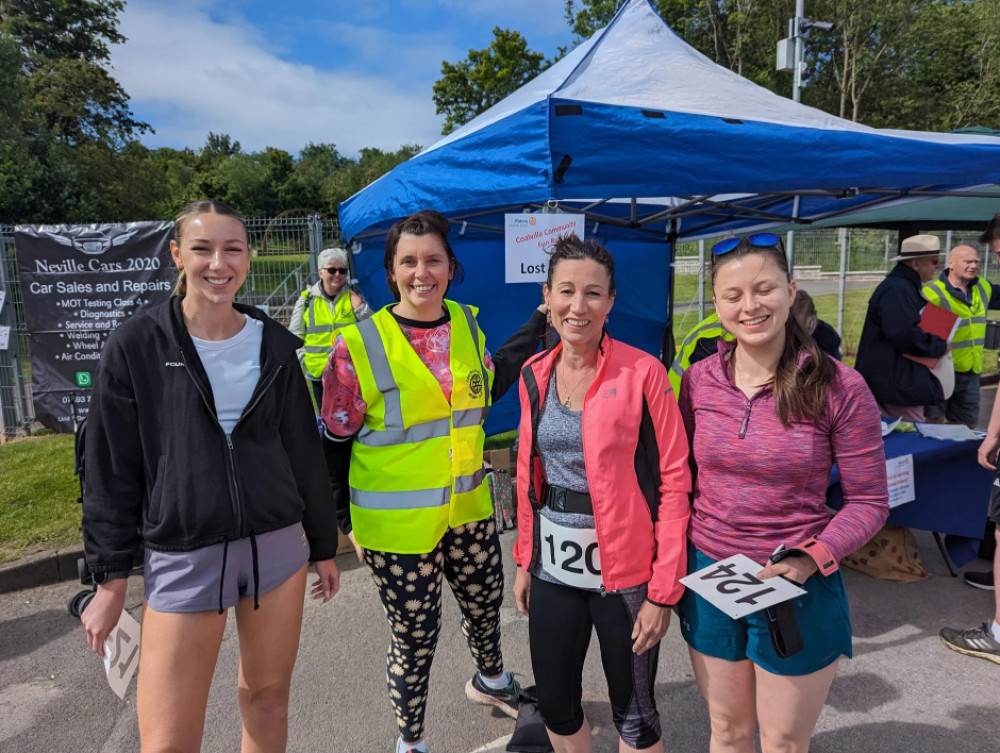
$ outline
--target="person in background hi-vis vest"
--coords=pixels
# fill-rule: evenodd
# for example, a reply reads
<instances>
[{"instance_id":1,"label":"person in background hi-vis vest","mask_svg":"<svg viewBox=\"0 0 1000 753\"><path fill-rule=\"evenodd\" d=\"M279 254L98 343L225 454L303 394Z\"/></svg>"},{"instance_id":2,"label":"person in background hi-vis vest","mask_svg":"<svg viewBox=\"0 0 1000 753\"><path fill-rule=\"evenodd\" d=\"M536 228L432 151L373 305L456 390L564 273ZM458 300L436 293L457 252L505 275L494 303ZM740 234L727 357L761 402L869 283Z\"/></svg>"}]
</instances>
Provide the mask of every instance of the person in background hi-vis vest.
<instances>
[{"instance_id":1,"label":"person in background hi-vis vest","mask_svg":"<svg viewBox=\"0 0 1000 753\"><path fill-rule=\"evenodd\" d=\"M322 374L329 356L336 330L371 316L372 309L359 293L350 288L347 252L341 248L327 248L320 253L317 260L319 280L302 292L293 309L289 326L290 331L302 338L305 343L299 354L303 369L315 396L317 408L322 405Z\"/></svg>"},{"instance_id":2,"label":"person in background hi-vis vest","mask_svg":"<svg viewBox=\"0 0 1000 753\"><path fill-rule=\"evenodd\" d=\"M732 341L733 337L723 328L717 313L713 310L686 335L670 367L668 375L674 396L678 397L683 373L694 363L713 354L717 351L717 344L720 338L727 342Z\"/></svg>"},{"instance_id":3,"label":"person in background hi-vis vest","mask_svg":"<svg viewBox=\"0 0 1000 753\"><path fill-rule=\"evenodd\" d=\"M923 285L922 293L928 301L957 315L960 320L950 343L955 371L955 386L953 394L943 403L925 407L925 417L936 422L963 423L974 429L978 423L980 399L980 377L983 367L983 355L986 329L987 309L1000 309L1000 287L995 288L986 280L979 277L979 252L969 245L958 245L949 252L947 267L937 279Z\"/></svg>"},{"instance_id":4,"label":"person in background hi-vis vest","mask_svg":"<svg viewBox=\"0 0 1000 753\"><path fill-rule=\"evenodd\" d=\"M341 247L323 249L317 260L319 281L302 291L293 309L289 329L304 340L304 346L298 352L303 371L312 390L317 411L321 408L323 399L322 375L327 363L335 334L342 328L372 316L372 308L355 289L351 289L347 252ZM326 432L322 432L324 457L331 483L331 491L336 506L338 522L342 529L348 515L349 495L346 479L349 469L349 456L339 452L332 439Z\"/></svg>"},{"instance_id":5,"label":"person in background hi-vis vest","mask_svg":"<svg viewBox=\"0 0 1000 753\"><path fill-rule=\"evenodd\" d=\"M466 685L466 696L516 717L521 690L517 682L504 668L501 654L499 613L504 589L501 552L483 467L483 422L492 403L517 381L521 366L537 348L546 326L544 305L491 359L473 307L444 299L451 280L463 271L447 240L450 227L445 216L426 209L398 222L387 235L385 261L387 280L397 302L338 332L324 377L323 417L328 434L348 440L339 444L350 452L350 517L346 525L377 586L392 633L387 662L387 686L399 727L396 751L425 751L424 723L430 668L440 628L442 578L447 579L462 612L462 625L478 671Z\"/></svg>"}]
</instances>

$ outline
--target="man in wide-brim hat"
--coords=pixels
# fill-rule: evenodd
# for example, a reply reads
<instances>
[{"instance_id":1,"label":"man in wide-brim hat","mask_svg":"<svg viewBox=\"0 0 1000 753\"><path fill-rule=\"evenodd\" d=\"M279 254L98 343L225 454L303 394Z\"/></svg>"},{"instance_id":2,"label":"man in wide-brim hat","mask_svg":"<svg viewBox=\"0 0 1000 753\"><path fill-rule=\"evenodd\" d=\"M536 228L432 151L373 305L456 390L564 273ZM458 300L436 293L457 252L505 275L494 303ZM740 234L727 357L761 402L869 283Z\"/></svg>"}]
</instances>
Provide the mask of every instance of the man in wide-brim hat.
<instances>
[{"instance_id":1,"label":"man in wide-brim hat","mask_svg":"<svg viewBox=\"0 0 1000 753\"><path fill-rule=\"evenodd\" d=\"M892 259L897 264L871 295L861 336L855 367L865 378L877 401L884 416L915 421L924 421L924 406L942 403L944 399L941 385L926 366L903 356L908 355L935 358L943 356L949 348L947 341L935 335L926 333L918 327L922 308L927 304L921 293L922 283L932 280L939 264L940 240L934 235L914 235L903 240L898 255Z\"/></svg>"}]
</instances>

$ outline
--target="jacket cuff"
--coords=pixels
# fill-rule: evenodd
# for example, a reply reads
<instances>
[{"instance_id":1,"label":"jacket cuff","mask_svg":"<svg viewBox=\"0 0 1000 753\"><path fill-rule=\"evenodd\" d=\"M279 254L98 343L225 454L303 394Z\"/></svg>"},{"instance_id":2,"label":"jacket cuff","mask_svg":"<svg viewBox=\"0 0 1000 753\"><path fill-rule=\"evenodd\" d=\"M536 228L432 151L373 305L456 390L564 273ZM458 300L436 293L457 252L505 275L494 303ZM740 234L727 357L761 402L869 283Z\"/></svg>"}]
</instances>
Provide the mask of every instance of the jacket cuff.
<instances>
[{"instance_id":1,"label":"jacket cuff","mask_svg":"<svg viewBox=\"0 0 1000 753\"><path fill-rule=\"evenodd\" d=\"M648 597L644 600L656 606L663 608L673 608L677 606L677 602L671 603L662 603L651 598Z\"/></svg>"}]
</instances>

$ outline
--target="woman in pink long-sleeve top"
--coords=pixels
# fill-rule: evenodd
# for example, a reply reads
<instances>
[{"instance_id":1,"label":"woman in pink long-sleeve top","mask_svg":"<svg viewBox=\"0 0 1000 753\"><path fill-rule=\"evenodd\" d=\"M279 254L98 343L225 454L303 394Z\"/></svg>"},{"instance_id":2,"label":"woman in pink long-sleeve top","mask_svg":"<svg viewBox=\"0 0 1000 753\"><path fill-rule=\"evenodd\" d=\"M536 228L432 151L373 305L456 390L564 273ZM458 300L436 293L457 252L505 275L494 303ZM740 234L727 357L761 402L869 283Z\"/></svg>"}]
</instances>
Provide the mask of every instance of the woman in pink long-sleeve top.
<instances>
[{"instance_id":1,"label":"woman in pink long-sleeve top","mask_svg":"<svg viewBox=\"0 0 1000 753\"><path fill-rule=\"evenodd\" d=\"M863 379L852 369L826 356L789 313L796 292L778 236L762 233L744 239L730 238L715 245L712 262L713 299L723 325L736 341L720 344L718 354L694 364L683 377L679 403L691 444L695 480L690 530L689 573L740 552L765 565L757 577L785 576L807 590L786 607L803 637L800 650L788 647L774 628L774 613L757 612L735 621L688 589L680 604L682 629L712 724L711 753L752 753L755 729L759 724L762 751L806 751L841 655L851 657L851 626L839 560L868 541L881 528L888 514L884 452L877 406ZM845 499L843 509L831 518L824 505L832 464L838 463ZM785 557L768 559L782 545Z\"/></svg>"}]
</instances>

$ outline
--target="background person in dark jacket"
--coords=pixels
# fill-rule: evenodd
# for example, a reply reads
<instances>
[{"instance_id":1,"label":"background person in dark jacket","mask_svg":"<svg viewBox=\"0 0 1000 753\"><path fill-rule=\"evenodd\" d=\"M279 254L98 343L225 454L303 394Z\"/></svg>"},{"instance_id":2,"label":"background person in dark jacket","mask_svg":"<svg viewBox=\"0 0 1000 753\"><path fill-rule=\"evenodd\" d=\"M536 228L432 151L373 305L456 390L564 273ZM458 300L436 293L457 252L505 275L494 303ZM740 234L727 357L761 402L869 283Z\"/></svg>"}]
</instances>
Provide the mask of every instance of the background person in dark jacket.
<instances>
[{"instance_id":1,"label":"background person in dark jacket","mask_svg":"<svg viewBox=\"0 0 1000 753\"><path fill-rule=\"evenodd\" d=\"M109 336L95 380L86 434L83 527L87 563L98 584L97 593L81 616L92 649L100 654L123 609L128 571L144 546L144 599L137 704L142 750L199 750L210 686L230 606L235 608L240 643L239 700L243 716L243 751L285 751L290 683L300 632L308 560L314 560L319 577L312 594L327 601L337 590L340 578L333 560L337 544L334 509L311 403L295 352L302 341L257 310L233 302L249 271L250 253L246 227L234 210L219 201L189 203L176 219L171 254L181 274L174 294L168 302L141 310Z\"/></svg>"},{"instance_id":2,"label":"background person in dark jacket","mask_svg":"<svg viewBox=\"0 0 1000 753\"><path fill-rule=\"evenodd\" d=\"M842 360L840 348L841 342L841 337L833 327L819 318L815 304L809 293L799 288L791 308L791 312L806 332L810 333L819 347L830 356L838 360Z\"/></svg>"},{"instance_id":3,"label":"background person in dark jacket","mask_svg":"<svg viewBox=\"0 0 1000 753\"><path fill-rule=\"evenodd\" d=\"M891 259L898 263L871 295L861 336L855 367L865 378L884 416L914 421L924 421L924 406L944 402L941 385L926 366L904 357L908 355L936 358L944 355L949 348L948 341L919 329L921 309L927 304L921 293L921 284L932 279L939 264L940 241L933 235L918 235L903 239L899 255Z\"/></svg>"}]
</instances>

